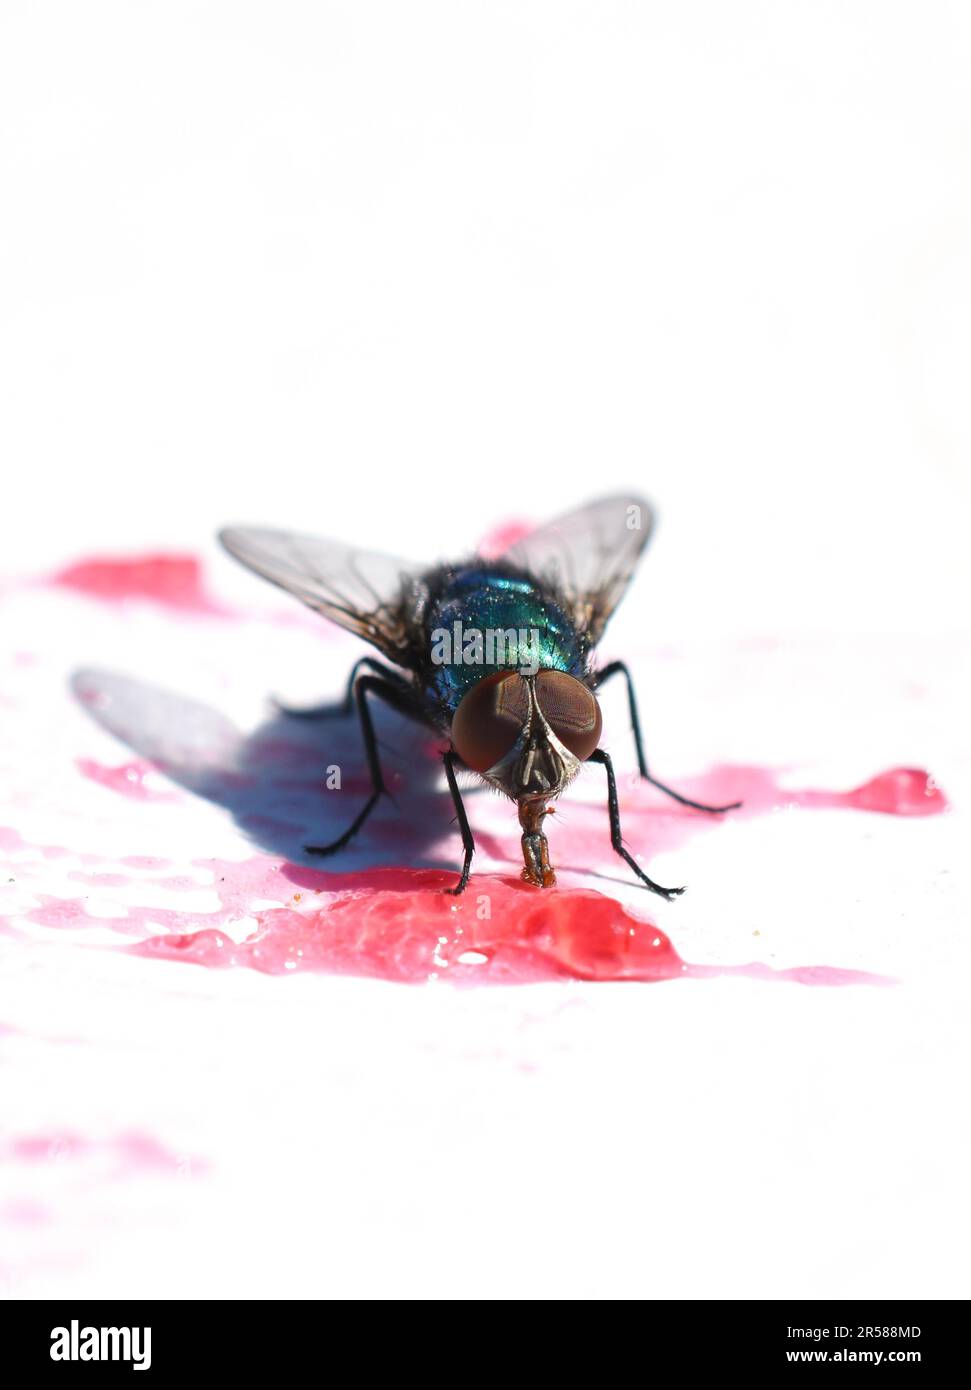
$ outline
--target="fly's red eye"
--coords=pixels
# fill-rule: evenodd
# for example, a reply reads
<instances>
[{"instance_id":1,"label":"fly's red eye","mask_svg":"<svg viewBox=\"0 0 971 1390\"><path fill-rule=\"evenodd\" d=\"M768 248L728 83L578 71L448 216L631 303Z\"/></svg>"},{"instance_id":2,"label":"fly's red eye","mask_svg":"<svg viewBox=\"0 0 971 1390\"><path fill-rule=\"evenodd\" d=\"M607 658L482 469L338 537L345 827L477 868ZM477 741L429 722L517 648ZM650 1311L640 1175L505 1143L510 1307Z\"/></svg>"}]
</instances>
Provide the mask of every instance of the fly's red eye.
<instances>
[{"instance_id":1,"label":"fly's red eye","mask_svg":"<svg viewBox=\"0 0 971 1390\"><path fill-rule=\"evenodd\" d=\"M527 686L516 672L493 673L480 681L464 696L455 713L451 727L451 737L454 748L468 767L480 773L489 770L511 750L527 717L529 704Z\"/></svg>"},{"instance_id":2,"label":"fly's red eye","mask_svg":"<svg viewBox=\"0 0 971 1390\"><path fill-rule=\"evenodd\" d=\"M540 709L558 739L581 761L586 760L598 747L602 729L602 718L599 705L594 695L581 681L563 672L545 670L539 672L536 679L536 693Z\"/></svg>"}]
</instances>

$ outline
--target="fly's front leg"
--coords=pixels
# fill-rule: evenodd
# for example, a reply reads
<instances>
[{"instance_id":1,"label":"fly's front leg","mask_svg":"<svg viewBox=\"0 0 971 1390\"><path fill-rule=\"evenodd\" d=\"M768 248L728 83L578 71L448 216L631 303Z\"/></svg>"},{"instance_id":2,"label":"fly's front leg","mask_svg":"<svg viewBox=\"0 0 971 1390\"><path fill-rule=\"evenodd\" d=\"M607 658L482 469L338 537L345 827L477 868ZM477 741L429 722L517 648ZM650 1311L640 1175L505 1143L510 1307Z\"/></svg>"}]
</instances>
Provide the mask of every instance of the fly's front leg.
<instances>
[{"instance_id":1,"label":"fly's front leg","mask_svg":"<svg viewBox=\"0 0 971 1390\"><path fill-rule=\"evenodd\" d=\"M460 879L455 887L446 891L453 895L460 895L468 884L475 847L474 840L465 810L460 790L454 772L455 753L450 749L444 755L444 763L446 778L455 809L463 844L464 858Z\"/></svg>"},{"instance_id":2,"label":"fly's front leg","mask_svg":"<svg viewBox=\"0 0 971 1390\"><path fill-rule=\"evenodd\" d=\"M639 865L623 844L616 781L611 759L607 753L599 749L589 756L588 761L602 764L605 768L608 786L608 807L612 847L633 870L641 881L652 891L670 901L684 892L684 888L667 889L654 882Z\"/></svg>"},{"instance_id":3,"label":"fly's front leg","mask_svg":"<svg viewBox=\"0 0 971 1390\"><path fill-rule=\"evenodd\" d=\"M692 809L719 814L739 808L743 804L739 801L723 805L712 805L689 799L655 778L649 771L644 752L641 728L632 678L629 669L623 661L617 661L607 665L595 676L595 689L599 688L615 675L622 674L626 681L631 722L634 736L640 775L652 785L680 804Z\"/></svg>"},{"instance_id":4,"label":"fly's front leg","mask_svg":"<svg viewBox=\"0 0 971 1390\"><path fill-rule=\"evenodd\" d=\"M367 675L357 680L353 693L357 708L372 785L372 794L345 832L334 841L326 845L308 845L304 847L307 853L323 857L333 854L346 846L362 826L382 796L387 794L370 710L367 701L368 694L372 694L408 717L418 717L416 706L410 695L406 697L400 688L383 676Z\"/></svg>"}]
</instances>

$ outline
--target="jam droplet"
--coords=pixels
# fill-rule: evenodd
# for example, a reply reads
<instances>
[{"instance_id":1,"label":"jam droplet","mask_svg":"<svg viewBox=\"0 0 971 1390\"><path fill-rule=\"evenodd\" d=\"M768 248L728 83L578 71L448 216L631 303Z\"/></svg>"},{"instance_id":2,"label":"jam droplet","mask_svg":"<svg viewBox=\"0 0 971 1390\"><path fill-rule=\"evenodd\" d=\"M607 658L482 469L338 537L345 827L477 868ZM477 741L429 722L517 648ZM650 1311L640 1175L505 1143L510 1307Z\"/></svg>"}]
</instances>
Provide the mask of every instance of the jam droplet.
<instances>
[{"instance_id":1,"label":"jam droplet","mask_svg":"<svg viewBox=\"0 0 971 1390\"><path fill-rule=\"evenodd\" d=\"M947 809L947 800L931 775L924 770L908 768L893 768L879 775L844 795L844 804L859 809L906 816L919 816L935 814Z\"/></svg>"}]
</instances>

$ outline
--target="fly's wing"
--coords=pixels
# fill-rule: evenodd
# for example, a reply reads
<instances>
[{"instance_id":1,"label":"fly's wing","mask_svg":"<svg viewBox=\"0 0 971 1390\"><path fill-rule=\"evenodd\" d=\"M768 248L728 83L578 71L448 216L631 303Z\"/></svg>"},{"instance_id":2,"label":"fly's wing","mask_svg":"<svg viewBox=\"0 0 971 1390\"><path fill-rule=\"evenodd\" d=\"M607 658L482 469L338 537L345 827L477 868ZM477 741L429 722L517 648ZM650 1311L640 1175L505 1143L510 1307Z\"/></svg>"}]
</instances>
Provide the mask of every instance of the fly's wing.
<instances>
[{"instance_id":1,"label":"fly's wing","mask_svg":"<svg viewBox=\"0 0 971 1390\"><path fill-rule=\"evenodd\" d=\"M409 600L423 571L421 566L381 553L357 550L337 541L263 528L229 527L220 532L219 539L227 551L241 563L339 625L365 638L392 660L405 665L409 644Z\"/></svg>"},{"instance_id":2,"label":"fly's wing","mask_svg":"<svg viewBox=\"0 0 971 1390\"><path fill-rule=\"evenodd\" d=\"M597 499L538 528L508 548L501 557L530 573L561 594L578 630L594 645L599 640L609 619L625 591L653 529L654 515L649 502L635 495L617 495Z\"/></svg>"}]
</instances>

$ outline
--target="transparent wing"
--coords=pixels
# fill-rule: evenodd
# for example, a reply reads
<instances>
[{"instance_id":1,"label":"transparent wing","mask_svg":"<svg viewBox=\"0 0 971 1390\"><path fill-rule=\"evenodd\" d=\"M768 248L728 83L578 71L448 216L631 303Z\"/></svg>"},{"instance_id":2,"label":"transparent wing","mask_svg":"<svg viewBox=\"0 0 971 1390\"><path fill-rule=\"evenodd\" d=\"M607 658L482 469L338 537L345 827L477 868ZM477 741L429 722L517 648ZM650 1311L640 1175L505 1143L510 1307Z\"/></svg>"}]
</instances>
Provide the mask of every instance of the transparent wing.
<instances>
[{"instance_id":1,"label":"transparent wing","mask_svg":"<svg viewBox=\"0 0 971 1390\"><path fill-rule=\"evenodd\" d=\"M292 594L318 612L370 642L392 660L401 661L409 645L409 600L425 567L381 553L361 551L332 540L263 528L229 527L220 532L219 539L227 551L243 565Z\"/></svg>"},{"instance_id":2,"label":"transparent wing","mask_svg":"<svg viewBox=\"0 0 971 1390\"><path fill-rule=\"evenodd\" d=\"M566 600L577 629L585 633L592 644L597 642L628 585L653 529L654 514L647 500L635 495L617 495L597 499L548 523L511 545L502 556L558 590Z\"/></svg>"}]
</instances>

